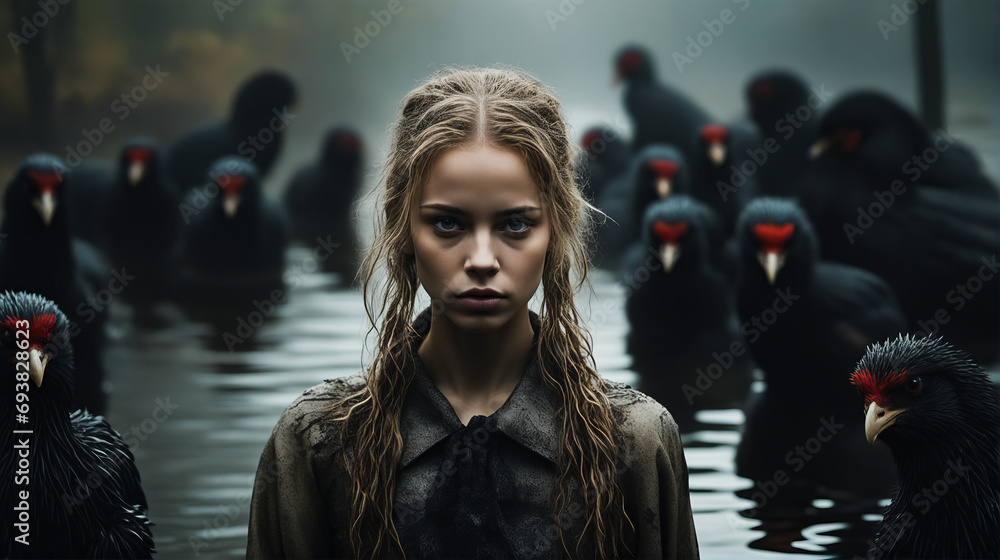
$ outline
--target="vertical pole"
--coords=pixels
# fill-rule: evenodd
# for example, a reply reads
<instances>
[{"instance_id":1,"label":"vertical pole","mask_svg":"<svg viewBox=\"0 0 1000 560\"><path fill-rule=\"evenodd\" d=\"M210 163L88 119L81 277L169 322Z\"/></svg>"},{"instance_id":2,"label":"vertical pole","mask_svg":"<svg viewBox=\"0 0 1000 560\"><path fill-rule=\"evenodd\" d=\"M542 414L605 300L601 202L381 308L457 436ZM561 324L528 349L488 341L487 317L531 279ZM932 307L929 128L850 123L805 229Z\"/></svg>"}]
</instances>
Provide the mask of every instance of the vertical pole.
<instances>
[{"instance_id":1,"label":"vertical pole","mask_svg":"<svg viewBox=\"0 0 1000 560\"><path fill-rule=\"evenodd\" d=\"M938 0L926 0L916 11L917 26L916 40L917 53L918 97L920 113L926 126L933 130L941 128L944 124L943 72L941 51Z\"/></svg>"}]
</instances>

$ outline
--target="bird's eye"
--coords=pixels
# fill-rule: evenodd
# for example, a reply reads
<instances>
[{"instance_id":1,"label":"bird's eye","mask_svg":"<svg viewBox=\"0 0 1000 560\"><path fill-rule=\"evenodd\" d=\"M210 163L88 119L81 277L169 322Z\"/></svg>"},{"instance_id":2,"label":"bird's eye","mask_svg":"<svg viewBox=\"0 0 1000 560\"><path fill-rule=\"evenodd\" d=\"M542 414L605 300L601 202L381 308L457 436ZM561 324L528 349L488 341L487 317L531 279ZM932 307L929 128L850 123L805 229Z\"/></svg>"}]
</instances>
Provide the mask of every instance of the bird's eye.
<instances>
[{"instance_id":1,"label":"bird's eye","mask_svg":"<svg viewBox=\"0 0 1000 560\"><path fill-rule=\"evenodd\" d=\"M919 377L914 377L906 382L905 387L907 392L911 395L918 395L922 390L922 379Z\"/></svg>"}]
</instances>

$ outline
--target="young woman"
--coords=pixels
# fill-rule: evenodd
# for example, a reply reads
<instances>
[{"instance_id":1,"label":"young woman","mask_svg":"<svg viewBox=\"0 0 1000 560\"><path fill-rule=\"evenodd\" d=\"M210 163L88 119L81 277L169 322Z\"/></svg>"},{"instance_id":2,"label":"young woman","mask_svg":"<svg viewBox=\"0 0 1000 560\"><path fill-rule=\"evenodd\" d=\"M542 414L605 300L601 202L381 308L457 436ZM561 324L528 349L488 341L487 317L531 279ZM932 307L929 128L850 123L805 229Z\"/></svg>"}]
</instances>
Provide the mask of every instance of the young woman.
<instances>
[{"instance_id":1,"label":"young woman","mask_svg":"<svg viewBox=\"0 0 1000 560\"><path fill-rule=\"evenodd\" d=\"M382 316L374 360L364 376L327 381L308 390L284 412L264 449L257 472L250 516L248 558L662 558L697 558L698 552L688 492L688 473L675 422L660 404L627 386L602 380L592 365L590 343L572 300L587 274L585 242L588 208L574 179L572 148L556 97L533 78L513 71L480 69L445 72L416 89L405 99L387 163L376 238L363 266L365 299L372 325ZM418 284L429 294L432 304L413 320ZM544 298L538 315L527 308L540 283ZM382 290L373 290L380 267L384 270Z\"/></svg>"}]
</instances>

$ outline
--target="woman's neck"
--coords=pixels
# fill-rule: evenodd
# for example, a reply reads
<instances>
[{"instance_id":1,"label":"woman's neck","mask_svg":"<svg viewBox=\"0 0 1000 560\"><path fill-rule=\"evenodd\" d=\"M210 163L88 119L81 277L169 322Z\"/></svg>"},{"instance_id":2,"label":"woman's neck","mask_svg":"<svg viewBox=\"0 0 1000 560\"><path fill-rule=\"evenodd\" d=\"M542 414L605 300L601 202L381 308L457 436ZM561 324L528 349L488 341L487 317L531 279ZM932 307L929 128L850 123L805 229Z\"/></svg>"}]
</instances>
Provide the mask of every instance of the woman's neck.
<instances>
[{"instance_id":1,"label":"woman's neck","mask_svg":"<svg viewBox=\"0 0 1000 560\"><path fill-rule=\"evenodd\" d=\"M529 359L534 335L526 306L523 314L518 314L498 330L485 333L470 332L457 327L443 314L432 319L430 330L420 346L418 353L435 385L450 402L464 425L475 415L489 416L503 405L522 377Z\"/></svg>"}]
</instances>

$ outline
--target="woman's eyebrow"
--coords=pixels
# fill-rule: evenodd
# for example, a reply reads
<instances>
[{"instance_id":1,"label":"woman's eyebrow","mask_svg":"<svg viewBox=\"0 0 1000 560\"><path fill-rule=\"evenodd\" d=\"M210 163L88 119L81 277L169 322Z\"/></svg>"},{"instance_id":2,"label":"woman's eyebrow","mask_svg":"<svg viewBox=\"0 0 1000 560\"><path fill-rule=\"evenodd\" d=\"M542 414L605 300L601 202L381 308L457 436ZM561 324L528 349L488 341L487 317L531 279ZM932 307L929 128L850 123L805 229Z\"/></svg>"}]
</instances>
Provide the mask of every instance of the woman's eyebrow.
<instances>
[{"instance_id":1,"label":"woman's eyebrow","mask_svg":"<svg viewBox=\"0 0 1000 560\"><path fill-rule=\"evenodd\" d=\"M420 209L437 210L442 211L461 216L469 216L470 212L457 207L439 203L420 205ZM496 216L504 216L509 215L533 213L542 210L538 206L524 205L500 211L495 213Z\"/></svg>"}]
</instances>

